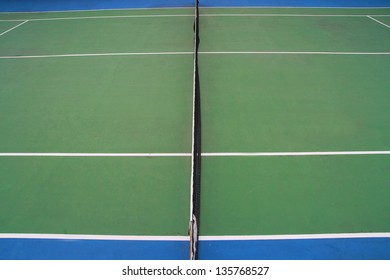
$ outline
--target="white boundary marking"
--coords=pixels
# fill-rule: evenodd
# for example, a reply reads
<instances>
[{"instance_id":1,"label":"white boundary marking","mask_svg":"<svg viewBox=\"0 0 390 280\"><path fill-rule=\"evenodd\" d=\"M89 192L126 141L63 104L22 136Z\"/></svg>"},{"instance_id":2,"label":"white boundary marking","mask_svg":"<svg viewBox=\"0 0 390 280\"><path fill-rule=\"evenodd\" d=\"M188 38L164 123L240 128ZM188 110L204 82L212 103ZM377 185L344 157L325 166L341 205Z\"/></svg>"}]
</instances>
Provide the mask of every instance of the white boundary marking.
<instances>
[{"instance_id":1,"label":"white boundary marking","mask_svg":"<svg viewBox=\"0 0 390 280\"><path fill-rule=\"evenodd\" d=\"M247 152L249 153L241 152L243 153L238 152L234 153L235 152L229 153L204 153L201 155L208 157L236 156L247 156L245 157L251 156L266 157L297 156L329 156L352 155L390 155L390 151L334 151L330 152Z\"/></svg>"},{"instance_id":2,"label":"white boundary marking","mask_svg":"<svg viewBox=\"0 0 390 280\"><path fill-rule=\"evenodd\" d=\"M146 241L154 241L152 240L161 241L189 241L189 236L148 236L136 235L132 236L118 235L94 235L72 234L21 234L5 233L0 235L0 239L8 239L12 238L19 239L48 239L71 240L132 240L137 241L137 240L141 241L145 240Z\"/></svg>"},{"instance_id":3,"label":"white boundary marking","mask_svg":"<svg viewBox=\"0 0 390 280\"><path fill-rule=\"evenodd\" d=\"M368 15L350 14L352 15L344 14L241 14L237 13L231 14L225 14L219 13L221 14L202 14L201 17L365 17ZM375 16L390 16L390 15L372 15Z\"/></svg>"},{"instance_id":4,"label":"white boundary marking","mask_svg":"<svg viewBox=\"0 0 390 280\"><path fill-rule=\"evenodd\" d=\"M344 52L324 51L320 52L300 51L200 51L199 54L204 55L390 55L390 52ZM187 52L183 51L181 52L135 52L113 53L96 53L74 54L63 54L41 55L22 55L0 56L0 59L23 59L46 58L55 58L78 57L86 57L109 56L135 56L158 55L193 55L193 52Z\"/></svg>"},{"instance_id":5,"label":"white boundary marking","mask_svg":"<svg viewBox=\"0 0 390 280\"><path fill-rule=\"evenodd\" d=\"M370 16L367 16L367 17L376 22L388 28L390 28L390 26L374 18Z\"/></svg>"},{"instance_id":6,"label":"white boundary marking","mask_svg":"<svg viewBox=\"0 0 390 280\"><path fill-rule=\"evenodd\" d=\"M299 156L332 156L355 155L390 155L390 150L388 151L330 151L308 152L238 152L202 153L202 156L207 157L249 157L253 156L262 157L279 157L286 156L284 157ZM0 157L192 157L192 153L0 153Z\"/></svg>"},{"instance_id":7,"label":"white boundary marking","mask_svg":"<svg viewBox=\"0 0 390 280\"><path fill-rule=\"evenodd\" d=\"M0 15L5 14L21 14L52 13L62 13L83 12L91 12L118 11L134 11L141 10L139 11L146 10L155 10L184 9L193 9L193 7L148 7L144 8L122 8L102 9L98 9L78 10L63 10L43 11L39 11L9 12L0 12ZM382 7L382 9L384 8L386 7Z\"/></svg>"},{"instance_id":8,"label":"white boundary marking","mask_svg":"<svg viewBox=\"0 0 390 280\"><path fill-rule=\"evenodd\" d=\"M76 20L97 19L105 19L136 18L150 18L171 17L193 17L193 15L187 14L182 14L166 15L162 14L160 15L128 15L108 16L95 16L75 17L69 17L49 18L37 18L27 19L30 21L48 21L67 20ZM0 20L1 21L21 21L21 19L17 20Z\"/></svg>"},{"instance_id":9,"label":"white boundary marking","mask_svg":"<svg viewBox=\"0 0 390 280\"><path fill-rule=\"evenodd\" d=\"M220 7L198 7L201 9L336 9L334 10L341 9L354 9L361 10L368 9L366 10L373 9L390 9L390 6L384 7L363 7L359 6L353 7L308 7L286 6L222 6Z\"/></svg>"},{"instance_id":10,"label":"white boundary marking","mask_svg":"<svg viewBox=\"0 0 390 280\"><path fill-rule=\"evenodd\" d=\"M154 10L185 9L192 9L195 7L147 7L145 8L116 8L100 9L78 10L64 10L42 11L6 12L0 12L0 15L5 14L25 14L46 13L62 13L81 12L118 11L124 11L129 10L127 11L148 10ZM361 10L368 9L366 10L375 9L390 9L390 7L358 7L360 6L352 7L307 7L285 6L231 6L225 7L227 6L215 7L203 7L199 7L200 10L207 9L336 9L334 10L341 9L354 9Z\"/></svg>"},{"instance_id":11,"label":"white boundary marking","mask_svg":"<svg viewBox=\"0 0 390 280\"><path fill-rule=\"evenodd\" d=\"M324 51L318 52L312 51L314 52L306 51L220 51L216 52L210 51L205 51L203 52L198 52L201 54L251 54L266 55L271 54L302 55L389 55L390 53L390 52L344 52Z\"/></svg>"},{"instance_id":12,"label":"white boundary marking","mask_svg":"<svg viewBox=\"0 0 390 280\"><path fill-rule=\"evenodd\" d=\"M0 33L0 37L1 36L15 29L24 24L28 22L30 20L26 20L21 23L7 30L2 33ZM21 21L20 19L19 21Z\"/></svg>"},{"instance_id":13,"label":"white boundary marking","mask_svg":"<svg viewBox=\"0 0 390 280\"><path fill-rule=\"evenodd\" d=\"M189 236L150 236L134 235L130 236L122 235L94 235L72 234L30 234L8 233L0 233L0 239L45 239L68 240L107 240L142 241L189 241ZM325 234L303 234L281 235L239 235L217 236L200 236L198 240L205 241L213 241L246 240L288 240L311 239L330 239L353 238L390 238L390 233L386 232L380 232L378 233L347 233Z\"/></svg>"},{"instance_id":14,"label":"white boundary marking","mask_svg":"<svg viewBox=\"0 0 390 280\"><path fill-rule=\"evenodd\" d=\"M285 240L308 239L329 239L352 238L390 238L390 233L384 232L386 233L348 233L326 234L303 234L281 235L240 235L234 236L236 235L230 236L201 236L200 240L206 241L229 240Z\"/></svg>"},{"instance_id":15,"label":"white boundary marking","mask_svg":"<svg viewBox=\"0 0 390 280\"><path fill-rule=\"evenodd\" d=\"M76 20L99 19L105 19L128 18L148 18L171 17L193 17L193 14L157 14L153 15L130 15L94 16L72 17L35 18L25 19L0 19L0 22L15 21L22 21L26 20L31 21L44 21L67 20ZM390 16L385 14L371 15L358 15L336 14L240 14L203 14L199 17L364 17L371 16L386 17Z\"/></svg>"},{"instance_id":16,"label":"white boundary marking","mask_svg":"<svg viewBox=\"0 0 390 280\"><path fill-rule=\"evenodd\" d=\"M86 57L107 56L133 56L154 55L189 55L194 53L192 52L139 52L126 52L124 53L96 53L74 54L64 54L42 55L30 55L26 56L22 55L18 56L0 56L0 59L19 59L40 58L51 58L72 57Z\"/></svg>"},{"instance_id":17,"label":"white boundary marking","mask_svg":"<svg viewBox=\"0 0 390 280\"><path fill-rule=\"evenodd\" d=\"M0 157L187 157L191 156L191 153L0 153Z\"/></svg>"}]
</instances>

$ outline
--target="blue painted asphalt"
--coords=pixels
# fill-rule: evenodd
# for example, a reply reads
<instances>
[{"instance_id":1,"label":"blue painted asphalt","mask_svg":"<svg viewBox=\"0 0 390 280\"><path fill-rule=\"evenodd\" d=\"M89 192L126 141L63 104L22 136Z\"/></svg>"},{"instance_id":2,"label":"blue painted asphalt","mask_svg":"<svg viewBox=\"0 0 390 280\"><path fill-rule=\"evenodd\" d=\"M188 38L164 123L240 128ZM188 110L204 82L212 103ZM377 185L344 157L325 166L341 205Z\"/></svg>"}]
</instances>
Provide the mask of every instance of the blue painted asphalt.
<instances>
[{"instance_id":1,"label":"blue painted asphalt","mask_svg":"<svg viewBox=\"0 0 390 280\"><path fill-rule=\"evenodd\" d=\"M390 238L339 238L337 239L313 239L279 240L257 240L201 241L199 247L199 259L254 260L390 260ZM183 241L142 241L120 240L68 240L46 239L10 239L0 239L0 259L17 260L24 259L33 260L148 260L152 259L165 260L187 260L189 255L189 242Z\"/></svg>"},{"instance_id":2,"label":"blue painted asphalt","mask_svg":"<svg viewBox=\"0 0 390 280\"><path fill-rule=\"evenodd\" d=\"M190 7L194 6L194 0L105 0L37 0L33 1L29 0L2 0L0 3L0 12L21 12L44 11L86 10L105 9L145 8L181 7ZM237 7L241 6L256 7L254 6L263 7L390 7L390 0L200 0L199 5L205 7Z\"/></svg>"}]
</instances>

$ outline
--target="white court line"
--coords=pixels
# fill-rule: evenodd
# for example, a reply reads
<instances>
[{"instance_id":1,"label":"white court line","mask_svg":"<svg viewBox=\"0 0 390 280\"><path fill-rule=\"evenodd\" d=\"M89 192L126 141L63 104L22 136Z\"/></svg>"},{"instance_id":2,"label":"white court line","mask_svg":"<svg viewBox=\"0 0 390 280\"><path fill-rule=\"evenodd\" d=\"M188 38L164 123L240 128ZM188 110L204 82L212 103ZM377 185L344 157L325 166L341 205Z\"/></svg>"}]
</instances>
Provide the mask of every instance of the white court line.
<instances>
[{"instance_id":1,"label":"white court line","mask_svg":"<svg viewBox=\"0 0 390 280\"><path fill-rule=\"evenodd\" d=\"M213 55L275 55L390 55L390 52L319 52L297 51L217 51L202 51L198 54ZM74 54L64 54L42 55L20 55L4 56L0 56L0 59L22 59L45 58L54 58L77 57L86 57L109 56L135 56L158 55L193 55L193 52L126 52L124 53L96 53Z\"/></svg>"},{"instance_id":2,"label":"white court line","mask_svg":"<svg viewBox=\"0 0 390 280\"><path fill-rule=\"evenodd\" d=\"M191 153L0 153L0 157L187 157L191 156Z\"/></svg>"},{"instance_id":3,"label":"white court line","mask_svg":"<svg viewBox=\"0 0 390 280\"><path fill-rule=\"evenodd\" d=\"M142 240L149 241L189 241L189 236L146 236L138 235L134 236L114 235L94 235L72 234L28 234L8 233L0 234L0 239L47 239L70 240L125 240L144 241Z\"/></svg>"},{"instance_id":4,"label":"white court line","mask_svg":"<svg viewBox=\"0 0 390 280\"><path fill-rule=\"evenodd\" d=\"M128 11L147 10L159 10L182 9L194 9L194 7L148 7L144 8L115 8L101 9L79 10L64 10L42 11L38 11L16 12L0 12L0 15L5 14L26 14L47 13L63 13L82 12L119 11L123 11L130 10ZM227 6L229 7L223 6L218 7L199 7L200 10L213 9L254 9L252 10L259 9L321 9L355 9L359 10L382 9L390 9L390 7L330 7L307 7L285 6Z\"/></svg>"},{"instance_id":5,"label":"white court line","mask_svg":"<svg viewBox=\"0 0 390 280\"><path fill-rule=\"evenodd\" d=\"M167 10L174 9L172 10L183 9L193 9L193 7L149 7L145 8L122 8L102 9L98 9L78 10L63 10L43 11L36 11L8 12L0 12L0 15L5 14L30 14L51 13L61 13L84 12L88 13L89 12L94 12L115 11L134 11L141 10L139 11L148 10Z\"/></svg>"},{"instance_id":6,"label":"white court line","mask_svg":"<svg viewBox=\"0 0 390 280\"><path fill-rule=\"evenodd\" d=\"M203 52L199 52L199 54L247 54L268 55L276 54L285 55L389 55L390 53L390 52L345 52L323 51L319 52L301 51L220 51L216 52L210 51L205 51Z\"/></svg>"},{"instance_id":7,"label":"white court line","mask_svg":"<svg viewBox=\"0 0 390 280\"><path fill-rule=\"evenodd\" d=\"M368 9L366 10L375 9L390 9L390 6L372 7L363 7L359 6L353 7L331 7L333 6L327 7L317 7L313 6L309 7L305 6L306 7L292 6L222 6L218 7L198 7L201 9L254 9L252 10L259 9L320 9L318 10L325 9L336 9L334 10L341 9L347 9L345 10L352 9L363 10Z\"/></svg>"},{"instance_id":8,"label":"white court line","mask_svg":"<svg viewBox=\"0 0 390 280\"><path fill-rule=\"evenodd\" d=\"M390 155L390 151L328 151L322 152L246 152L248 153L242 152L220 153L202 153L202 156L209 157L217 157L230 156L228 157L241 156L247 157L250 156L266 157L297 156L330 156L353 155Z\"/></svg>"},{"instance_id":9,"label":"white court line","mask_svg":"<svg viewBox=\"0 0 390 280\"><path fill-rule=\"evenodd\" d=\"M7 30L0 34L0 36L1 36L11 31L24 24L28 22L28 20L26 20L21 23Z\"/></svg>"},{"instance_id":10,"label":"white court line","mask_svg":"<svg viewBox=\"0 0 390 280\"><path fill-rule=\"evenodd\" d=\"M114 235L93 235L71 234L30 234L8 233L0 233L0 239L45 239L68 240L113 240L136 241L189 241L189 236L146 236L138 235L134 236ZM329 239L352 238L390 238L390 233L386 232L380 232L378 233L348 233L326 234L302 234L280 235L237 235L215 236L200 236L198 240L205 241L216 241L223 240L227 241L232 240L288 240L311 239Z\"/></svg>"},{"instance_id":11,"label":"white court line","mask_svg":"<svg viewBox=\"0 0 390 280\"><path fill-rule=\"evenodd\" d=\"M232 14L225 14L219 13L221 14L202 14L201 17L365 17L368 15L362 15L354 14L350 15L346 14L240 14L236 13ZM374 15L377 16L390 16L390 15Z\"/></svg>"},{"instance_id":12,"label":"white court line","mask_svg":"<svg viewBox=\"0 0 390 280\"><path fill-rule=\"evenodd\" d=\"M367 16L367 17L380 24L388 28L390 28L390 26L374 18L370 16Z\"/></svg>"},{"instance_id":13,"label":"white court line","mask_svg":"<svg viewBox=\"0 0 390 280\"><path fill-rule=\"evenodd\" d=\"M76 20L97 19L107 19L128 18L151 18L172 17L193 17L193 15L191 14L171 14L163 15L165 14L162 14L158 15L130 15L110 16L94 16L74 17L68 17L48 18L37 18L27 19L30 21L48 21L67 20ZM19 19L17 20L0 20L1 21L20 21L25 19Z\"/></svg>"},{"instance_id":14,"label":"white court line","mask_svg":"<svg viewBox=\"0 0 390 280\"><path fill-rule=\"evenodd\" d=\"M135 56L156 55L193 55L193 52L126 52L124 53L96 53L74 54L65 54L43 55L30 55L26 56L22 55L18 56L19 55L9 56L0 56L0 59L20 59L41 58L51 58L72 57L86 57L107 56Z\"/></svg>"},{"instance_id":15,"label":"white court line","mask_svg":"<svg viewBox=\"0 0 390 280\"><path fill-rule=\"evenodd\" d=\"M127 18L149 18L172 17L193 17L193 14L157 14L155 15L135 15L101 16L94 16L72 17L64 17L42 18L18 19L4 19L0 21L21 21L25 20L32 21L45 21L68 20L77 20L100 19L104 19ZM200 17L366 17L371 15L365 15L332 14L240 14L201 14ZM385 15L372 15L373 16L388 17L389 15L383 14Z\"/></svg>"},{"instance_id":16,"label":"white court line","mask_svg":"<svg viewBox=\"0 0 390 280\"><path fill-rule=\"evenodd\" d=\"M308 239L329 239L352 238L390 238L390 233L385 232L383 233L349 233L327 234L303 234L281 235L241 235L219 236L200 236L200 240L206 241L231 240L285 240Z\"/></svg>"},{"instance_id":17,"label":"white court line","mask_svg":"<svg viewBox=\"0 0 390 280\"><path fill-rule=\"evenodd\" d=\"M320 152L238 152L202 153L202 156L207 157L250 157L254 156L261 157L279 157L284 156L288 157L295 156L331 156L354 155L390 155L390 151L324 151ZM0 153L0 157L190 157L193 155L190 153Z\"/></svg>"},{"instance_id":18,"label":"white court line","mask_svg":"<svg viewBox=\"0 0 390 280\"><path fill-rule=\"evenodd\" d=\"M133 15L113 16L97 16L77 17L72 17L52 18L42 18L32 19L29 21L43 21L62 20L74 20L95 19L105 19L126 18L151 18L172 17L193 17L193 15L187 14L166 15L162 14L163 15Z\"/></svg>"}]
</instances>

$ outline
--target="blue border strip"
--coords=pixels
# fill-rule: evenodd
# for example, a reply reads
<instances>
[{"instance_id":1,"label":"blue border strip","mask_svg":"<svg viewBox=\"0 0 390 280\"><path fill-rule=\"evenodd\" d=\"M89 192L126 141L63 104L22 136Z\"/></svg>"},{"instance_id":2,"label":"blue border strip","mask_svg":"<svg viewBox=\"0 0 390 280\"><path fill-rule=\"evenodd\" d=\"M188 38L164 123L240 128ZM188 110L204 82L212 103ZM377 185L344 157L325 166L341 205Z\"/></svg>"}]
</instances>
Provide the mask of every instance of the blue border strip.
<instances>
[{"instance_id":1,"label":"blue border strip","mask_svg":"<svg viewBox=\"0 0 390 280\"><path fill-rule=\"evenodd\" d=\"M0 260L156 260L184 260L188 259L189 253L189 244L185 241L138 241L116 240L67 240L45 239L0 239Z\"/></svg>"},{"instance_id":2,"label":"blue border strip","mask_svg":"<svg viewBox=\"0 0 390 280\"><path fill-rule=\"evenodd\" d=\"M275 7L335 7L333 8L342 7L390 7L390 0L324 0L199 0L202 6L209 7Z\"/></svg>"},{"instance_id":3,"label":"blue border strip","mask_svg":"<svg viewBox=\"0 0 390 280\"><path fill-rule=\"evenodd\" d=\"M240 259L241 260L258 260L262 259L271 260L390 260L390 238L338 238L336 239L313 239L291 240L264 240L232 241L203 241L199 249L200 258L204 259L215 260L221 259L230 260Z\"/></svg>"},{"instance_id":4,"label":"blue border strip","mask_svg":"<svg viewBox=\"0 0 390 280\"><path fill-rule=\"evenodd\" d=\"M35 1L27 0L4 0L0 2L0 12L29 12L52 11L90 10L109 9L154 8L185 7L193 7L195 3L191 0L171 0L167 1L161 0L33 0Z\"/></svg>"},{"instance_id":5,"label":"blue border strip","mask_svg":"<svg viewBox=\"0 0 390 280\"><path fill-rule=\"evenodd\" d=\"M206 260L322 260L390 260L390 238L341 238L339 239L317 239L287 240L209 241L200 241L199 250L199 258ZM139 241L117 240L67 240L45 239L11 239L0 239L0 259L15 260L187 260L189 256L189 241Z\"/></svg>"},{"instance_id":6,"label":"blue border strip","mask_svg":"<svg viewBox=\"0 0 390 280\"><path fill-rule=\"evenodd\" d=\"M185 7L194 7L194 0L107 0L20 0L2 0L0 3L0 12L26 12L49 11L89 10L110 9L143 8L162 8ZM200 6L205 7L372 7L390 7L390 0L200 0Z\"/></svg>"}]
</instances>

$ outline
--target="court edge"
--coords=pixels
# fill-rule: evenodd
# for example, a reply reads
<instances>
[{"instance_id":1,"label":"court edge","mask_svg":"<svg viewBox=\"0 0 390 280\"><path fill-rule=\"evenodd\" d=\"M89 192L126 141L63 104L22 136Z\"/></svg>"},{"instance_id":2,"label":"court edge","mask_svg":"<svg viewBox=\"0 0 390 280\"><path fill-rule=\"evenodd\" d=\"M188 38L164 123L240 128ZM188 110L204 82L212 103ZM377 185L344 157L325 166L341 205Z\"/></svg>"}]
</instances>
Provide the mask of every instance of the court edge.
<instances>
[{"instance_id":1,"label":"court edge","mask_svg":"<svg viewBox=\"0 0 390 280\"><path fill-rule=\"evenodd\" d=\"M123 235L94 235L72 234L29 234L7 233L0 233L0 239L44 239L67 240L108 240L115 241L113 240L132 241L189 241L189 236L161 236ZM299 234L277 235L239 235L205 236L200 236L199 240L203 241L236 240L291 240L314 239L322 239L365 238L390 238L390 232L376 232L374 233L341 233L319 234Z\"/></svg>"}]
</instances>

